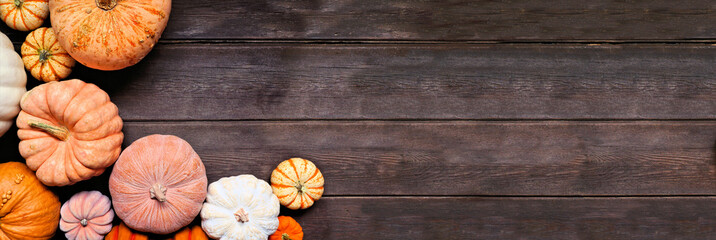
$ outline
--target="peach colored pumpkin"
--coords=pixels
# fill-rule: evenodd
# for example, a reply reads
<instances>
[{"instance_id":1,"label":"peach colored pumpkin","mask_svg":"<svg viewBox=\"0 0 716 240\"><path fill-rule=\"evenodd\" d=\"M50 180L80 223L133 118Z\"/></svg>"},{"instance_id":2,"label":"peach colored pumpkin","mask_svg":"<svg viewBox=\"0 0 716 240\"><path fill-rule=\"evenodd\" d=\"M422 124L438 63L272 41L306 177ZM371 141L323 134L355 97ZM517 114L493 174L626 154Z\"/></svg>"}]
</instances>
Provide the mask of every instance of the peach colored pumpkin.
<instances>
[{"instance_id":1,"label":"peach colored pumpkin","mask_svg":"<svg viewBox=\"0 0 716 240\"><path fill-rule=\"evenodd\" d=\"M36 29L42 25L49 13L48 0L0 0L0 16L5 23L10 27L16 30L23 31L28 31Z\"/></svg>"},{"instance_id":2,"label":"peach colored pumpkin","mask_svg":"<svg viewBox=\"0 0 716 240\"><path fill-rule=\"evenodd\" d=\"M69 80L67 81L45 83L34 88L24 95L20 104L22 109L16 121L20 140L19 149L31 169L36 171L37 178L47 186L62 186L72 184L101 174L109 166L115 162L119 155L123 138L122 130L123 123L118 114L118 109L110 100L108 95L95 85L86 83L79 80Z\"/></svg>"},{"instance_id":3,"label":"peach colored pumpkin","mask_svg":"<svg viewBox=\"0 0 716 240\"><path fill-rule=\"evenodd\" d=\"M59 221L60 213L60 203L57 196L38 181L34 174L25 164L17 162L0 163L0 192L1 196L0 209L0 239L33 239L37 240L42 239L50 239L55 233Z\"/></svg>"},{"instance_id":4,"label":"peach colored pumpkin","mask_svg":"<svg viewBox=\"0 0 716 240\"><path fill-rule=\"evenodd\" d=\"M109 198L103 195L98 191L83 191L74 195L62 206L61 211L60 229L65 232L65 235L68 240L102 240L105 234L109 233L112 228L112 221L114 218L114 213L111 208L111 202Z\"/></svg>"},{"instance_id":5,"label":"peach colored pumpkin","mask_svg":"<svg viewBox=\"0 0 716 240\"><path fill-rule=\"evenodd\" d=\"M58 43L55 35L51 28L40 28L28 34L21 48L22 58L25 68L30 72L32 76L41 81L47 82L60 80L69 76L75 63L75 61Z\"/></svg>"},{"instance_id":6,"label":"peach colored pumpkin","mask_svg":"<svg viewBox=\"0 0 716 240\"><path fill-rule=\"evenodd\" d=\"M120 225L114 226L110 232L106 235L104 239L107 240L147 240L149 239L147 235L146 234L137 232L127 227L124 223L120 223Z\"/></svg>"},{"instance_id":7,"label":"peach colored pumpkin","mask_svg":"<svg viewBox=\"0 0 716 240\"><path fill-rule=\"evenodd\" d=\"M148 54L160 37L167 23L171 7L171 0L51 0L49 6L52 15L51 22L52 26L58 36L61 46L69 52L72 57L85 66L101 70L118 70L135 64Z\"/></svg>"},{"instance_id":8,"label":"peach colored pumpkin","mask_svg":"<svg viewBox=\"0 0 716 240\"><path fill-rule=\"evenodd\" d=\"M137 140L124 150L114 166L109 183L110 192L117 216L121 219L131 228L140 231L161 234L166 234L174 232L187 225L199 214L207 193L207 179L204 166L198 155L187 142L175 136L165 135L151 135Z\"/></svg>"},{"instance_id":9,"label":"peach colored pumpkin","mask_svg":"<svg viewBox=\"0 0 716 240\"><path fill-rule=\"evenodd\" d=\"M304 209L310 207L322 196L324 189L324 179L322 174L315 164L310 161L300 158L291 158L280 163L272 173L271 178L271 185L274 193L279 199L281 204L290 209Z\"/></svg>"}]
</instances>

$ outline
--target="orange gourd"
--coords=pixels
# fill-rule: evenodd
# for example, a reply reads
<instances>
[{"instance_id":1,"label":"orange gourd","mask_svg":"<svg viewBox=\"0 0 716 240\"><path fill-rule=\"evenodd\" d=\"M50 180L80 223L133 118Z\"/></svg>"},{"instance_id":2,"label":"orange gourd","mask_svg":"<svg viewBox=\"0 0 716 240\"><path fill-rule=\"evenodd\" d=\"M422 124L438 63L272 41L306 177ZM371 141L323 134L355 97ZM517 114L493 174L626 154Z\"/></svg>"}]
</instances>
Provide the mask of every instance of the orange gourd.
<instances>
[{"instance_id":1,"label":"orange gourd","mask_svg":"<svg viewBox=\"0 0 716 240\"><path fill-rule=\"evenodd\" d=\"M36 171L37 178L47 186L60 186L69 185L101 174L109 166L115 162L119 155L123 138L122 130L123 122L119 116L117 107L111 102L107 93L102 90L94 84L88 84L79 80L70 80L66 81L45 83L34 88L24 95L20 104L22 109L16 121L20 140L19 149L31 169Z\"/></svg>"},{"instance_id":2,"label":"orange gourd","mask_svg":"<svg viewBox=\"0 0 716 240\"><path fill-rule=\"evenodd\" d=\"M148 54L160 37L167 23L171 7L171 0L54 0L49 3L49 8L52 15L51 22L53 28L59 39L60 45L69 52L72 57L85 66L101 70L118 70L135 64Z\"/></svg>"},{"instance_id":3,"label":"orange gourd","mask_svg":"<svg viewBox=\"0 0 716 240\"><path fill-rule=\"evenodd\" d=\"M159 234L168 234L174 232L187 225L199 214L207 193L207 179L204 166L200 158L187 142L175 136L163 135L151 135L137 140L124 150L114 166L109 182L109 187L116 215L126 223L130 228L141 231Z\"/></svg>"},{"instance_id":4,"label":"orange gourd","mask_svg":"<svg viewBox=\"0 0 716 240\"><path fill-rule=\"evenodd\" d=\"M271 178L271 185L274 193L279 199L280 203L290 209L304 209L310 207L322 196L324 189L324 179L322 174L315 164L307 160L299 158L292 158L281 162L272 173Z\"/></svg>"},{"instance_id":5,"label":"orange gourd","mask_svg":"<svg viewBox=\"0 0 716 240\"><path fill-rule=\"evenodd\" d=\"M292 217L286 216L279 216L279 226L276 232L270 236L269 235L269 240L303 240L303 234L302 227Z\"/></svg>"},{"instance_id":6,"label":"orange gourd","mask_svg":"<svg viewBox=\"0 0 716 240\"><path fill-rule=\"evenodd\" d=\"M48 0L0 0L0 16L7 25L15 30L24 31L28 31L33 30L41 26L49 13Z\"/></svg>"},{"instance_id":7,"label":"orange gourd","mask_svg":"<svg viewBox=\"0 0 716 240\"><path fill-rule=\"evenodd\" d=\"M70 74L75 63L74 59L58 44L56 37L51 28L40 28L28 34L21 48L22 58L25 68L30 71L31 75L37 79L45 82L56 81L66 78Z\"/></svg>"},{"instance_id":8,"label":"orange gourd","mask_svg":"<svg viewBox=\"0 0 716 240\"><path fill-rule=\"evenodd\" d=\"M54 235L57 228L60 216L60 203L57 196L40 183L33 173L25 164L17 162L0 163L0 191L1 195L0 210L0 239L49 239Z\"/></svg>"},{"instance_id":9,"label":"orange gourd","mask_svg":"<svg viewBox=\"0 0 716 240\"><path fill-rule=\"evenodd\" d=\"M147 235L142 233L136 232L129 228L123 223L120 223L120 225L114 226L110 232L106 234L104 240L148 240L148 236Z\"/></svg>"},{"instance_id":10,"label":"orange gourd","mask_svg":"<svg viewBox=\"0 0 716 240\"><path fill-rule=\"evenodd\" d=\"M178 232L171 238L167 239L168 240L209 240L208 236L204 232L199 225L196 225L192 227L187 227Z\"/></svg>"}]
</instances>

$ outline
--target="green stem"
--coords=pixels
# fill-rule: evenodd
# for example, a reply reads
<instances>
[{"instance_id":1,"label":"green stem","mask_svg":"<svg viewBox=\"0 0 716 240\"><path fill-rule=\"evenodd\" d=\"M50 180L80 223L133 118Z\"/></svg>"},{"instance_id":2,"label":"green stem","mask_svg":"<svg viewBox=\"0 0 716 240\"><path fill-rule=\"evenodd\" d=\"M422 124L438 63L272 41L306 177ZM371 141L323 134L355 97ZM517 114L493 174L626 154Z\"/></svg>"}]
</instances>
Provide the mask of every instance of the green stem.
<instances>
[{"instance_id":1,"label":"green stem","mask_svg":"<svg viewBox=\"0 0 716 240\"><path fill-rule=\"evenodd\" d=\"M29 126L33 128L37 128L42 130L56 138L62 141L66 141L69 136L69 130L65 127L58 127L43 123L37 122L31 122L30 121Z\"/></svg>"},{"instance_id":2,"label":"green stem","mask_svg":"<svg viewBox=\"0 0 716 240\"><path fill-rule=\"evenodd\" d=\"M287 233L283 233L282 236L282 240L292 240Z\"/></svg>"}]
</instances>

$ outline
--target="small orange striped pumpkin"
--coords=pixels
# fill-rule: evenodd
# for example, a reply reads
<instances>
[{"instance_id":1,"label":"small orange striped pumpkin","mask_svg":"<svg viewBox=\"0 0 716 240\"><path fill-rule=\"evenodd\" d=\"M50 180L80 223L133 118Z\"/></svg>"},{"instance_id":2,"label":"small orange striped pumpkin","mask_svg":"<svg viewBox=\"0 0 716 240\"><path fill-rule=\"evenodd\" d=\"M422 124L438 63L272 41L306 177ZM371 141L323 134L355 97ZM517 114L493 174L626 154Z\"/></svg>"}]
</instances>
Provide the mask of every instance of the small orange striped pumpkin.
<instances>
[{"instance_id":1,"label":"small orange striped pumpkin","mask_svg":"<svg viewBox=\"0 0 716 240\"><path fill-rule=\"evenodd\" d=\"M303 240L303 235L302 227L292 217L286 216L279 216L279 226L276 232L269 236L269 240Z\"/></svg>"},{"instance_id":2,"label":"small orange striped pumpkin","mask_svg":"<svg viewBox=\"0 0 716 240\"><path fill-rule=\"evenodd\" d=\"M7 25L15 30L24 31L28 31L36 29L42 25L49 13L49 9L48 0L0 0L0 16Z\"/></svg>"},{"instance_id":3,"label":"small orange striped pumpkin","mask_svg":"<svg viewBox=\"0 0 716 240\"><path fill-rule=\"evenodd\" d=\"M171 238L167 239L168 240L208 240L208 236L204 232L201 227L200 225L196 225L192 227L187 227L178 232Z\"/></svg>"},{"instance_id":4,"label":"small orange striped pumpkin","mask_svg":"<svg viewBox=\"0 0 716 240\"><path fill-rule=\"evenodd\" d=\"M271 178L271 185L274 193L279 199L280 203L290 209L305 209L311 206L322 196L324 189L324 179L322 174L315 164L310 161L300 158L292 158L281 162L272 173Z\"/></svg>"},{"instance_id":5,"label":"small orange striped pumpkin","mask_svg":"<svg viewBox=\"0 0 716 240\"><path fill-rule=\"evenodd\" d=\"M56 81L63 79L69 76L75 64L75 60L59 45L56 37L51 28L40 28L28 34L21 48L22 58L26 69L31 72L31 75L37 79L45 82Z\"/></svg>"},{"instance_id":6,"label":"small orange striped pumpkin","mask_svg":"<svg viewBox=\"0 0 716 240\"><path fill-rule=\"evenodd\" d=\"M120 225L114 226L110 232L106 235L104 239L107 240L148 240L148 236L144 234L136 232L133 230L127 227L124 223L120 223Z\"/></svg>"}]
</instances>

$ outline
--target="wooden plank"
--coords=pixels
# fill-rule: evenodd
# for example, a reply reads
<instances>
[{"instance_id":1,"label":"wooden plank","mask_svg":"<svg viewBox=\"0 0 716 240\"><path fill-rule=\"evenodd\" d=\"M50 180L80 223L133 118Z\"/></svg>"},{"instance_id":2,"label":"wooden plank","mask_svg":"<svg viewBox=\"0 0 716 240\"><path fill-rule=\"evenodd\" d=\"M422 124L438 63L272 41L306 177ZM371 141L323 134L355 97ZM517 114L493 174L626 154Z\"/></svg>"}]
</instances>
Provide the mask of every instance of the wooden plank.
<instances>
[{"instance_id":1,"label":"wooden plank","mask_svg":"<svg viewBox=\"0 0 716 240\"><path fill-rule=\"evenodd\" d=\"M716 7L711 0L688 0L684 1L656 0L652 1L584 0L531 1L527 0L501 1L479 0L420 0L396 0L392 1L374 0L349 1L281 0L262 1L240 0L191 1L186 0L174 0L169 25L163 35L164 39L348 39L411 40L481 40L514 41L595 40L679 40L712 39L716 37L716 14L712 14ZM12 31L13 39L23 38L24 34ZM8 28L2 24L0 31L9 32Z\"/></svg>"},{"instance_id":2,"label":"wooden plank","mask_svg":"<svg viewBox=\"0 0 716 240\"><path fill-rule=\"evenodd\" d=\"M210 45L160 45L143 61L135 67L116 72L106 72L77 67L72 77L95 82L109 92L125 120L229 120L262 119L712 119L716 117L716 46L704 45L499 45L469 45L458 44L436 45L300 45L232 44Z\"/></svg>"},{"instance_id":3,"label":"wooden plank","mask_svg":"<svg viewBox=\"0 0 716 240\"><path fill-rule=\"evenodd\" d=\"M716 228L716 218L713 213L716 209L716 199L712 197L675 198L479 198L469 197L425 198L403 197L399 198L345 197L331 197L321 199L310 209L298 212L282 209L282 214L294 215L303 228L305 239L353 239L357 236L368 239L570 239L710 239Z\"/></svg>"},{"instance_id":4,"label":"wooden plank","mask_svg":"<svg viewBox=\"0 0 716 240\"><path fill-rule=\"evenodd\" d=\"M243 174L252 174L267 181L272 171L278 163L291 157L303 157L316 162L326 178L326 195L578 195L715 195L716 169L714 147L716 140L716 122L425 122L328 122L324 121L276 122L128 122L125 127L125 147L138 138L152 134L172 134L187 140L199 154L207 167L209 181L215 181L222 177Z\"/></svg>"}]
</instances>

